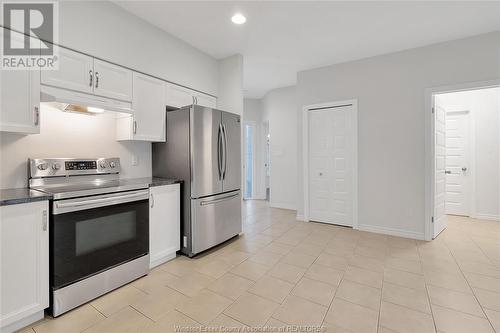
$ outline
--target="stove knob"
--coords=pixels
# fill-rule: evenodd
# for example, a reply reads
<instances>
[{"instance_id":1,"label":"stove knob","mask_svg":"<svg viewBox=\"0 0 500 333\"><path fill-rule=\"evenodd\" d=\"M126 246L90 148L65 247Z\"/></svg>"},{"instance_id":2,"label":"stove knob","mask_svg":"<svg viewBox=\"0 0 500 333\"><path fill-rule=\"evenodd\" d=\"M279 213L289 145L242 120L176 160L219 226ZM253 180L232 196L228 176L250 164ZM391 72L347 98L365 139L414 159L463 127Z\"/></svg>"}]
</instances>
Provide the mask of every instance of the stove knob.
<instances>
[{"instance_id":1,"label":"stove knob","mask_svg":"<svg viewBox=\"0 0 500 333\"><path fill-rule=\"evenodd\" d=\"M111 161L109 164L111 168L115 168L116 165L115 162Z\"/></svg>"},{"instance_id":2,"label":"stove knob","mask_svg":"<svg viewBox=\"0 0 500 333\"><path fill-rule=\"evenodd\" d=\"M103 161L100 162L100 167L104 169L106 168L106 163Z\"/></svg>"},{"instance_id":3,"label":"stove knob","mask_svg":"<svg viewBox=\"0 0 500 333\"><path fill-rule=\"evenodd\" d=\"M57 169L58 171L61 167L59 163L55 163L52 165L52 169L57 171Z\"/></svg>"},{"instance_id":4,"label":"stove knob","mask_svg":"<svg viewBox=\"0 0 500 333\"><path fill-rule=\"evenodd\" d=\"M48 163L41 163L37 165L37 168L40 170L46 170L48 167Z\"/></svg>"}]
</instances>

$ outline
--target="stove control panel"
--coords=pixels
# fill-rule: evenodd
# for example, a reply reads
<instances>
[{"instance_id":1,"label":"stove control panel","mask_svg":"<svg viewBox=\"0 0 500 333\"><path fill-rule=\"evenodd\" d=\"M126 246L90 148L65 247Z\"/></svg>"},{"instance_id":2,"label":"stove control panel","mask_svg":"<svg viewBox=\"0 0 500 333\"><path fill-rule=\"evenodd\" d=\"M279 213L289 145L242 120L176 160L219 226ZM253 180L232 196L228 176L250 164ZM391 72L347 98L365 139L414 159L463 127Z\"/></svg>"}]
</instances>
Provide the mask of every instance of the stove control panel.
<instances>
[{"instance_id":1,"label":"stove control panel","mask_svg":"<svg viewBox=\"0 0 500 333\"><path fill-rule=\"evenodd\" d=\"M119 158L97 158L93 159L83 158L73 158L69 159L65 158L50 158L48 159L29 159L28 163L29 167L29 178L34 178L57 177L79 175L117 174L121 171Z\"/></svg>"},{"instance_id":2,"label":"stove control panel","mask_svg":"<svg viewBox=\"0 0 500 333\"><path fill-rule=\"evenodd\" d=\"M68 170L96 170L97 168L97 161L68 161L66 162L65 163L65 169Z\"/></svg>"}]
</instances>

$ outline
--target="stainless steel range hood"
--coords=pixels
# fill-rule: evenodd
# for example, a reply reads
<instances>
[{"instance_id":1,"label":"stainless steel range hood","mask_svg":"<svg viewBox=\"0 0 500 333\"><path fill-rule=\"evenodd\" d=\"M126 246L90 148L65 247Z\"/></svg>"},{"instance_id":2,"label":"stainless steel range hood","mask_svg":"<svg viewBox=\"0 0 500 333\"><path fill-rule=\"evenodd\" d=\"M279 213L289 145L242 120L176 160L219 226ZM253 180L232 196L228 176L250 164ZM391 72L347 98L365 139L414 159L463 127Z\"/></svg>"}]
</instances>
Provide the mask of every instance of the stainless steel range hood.
<instances>
[{"instance_id":1,"label":"stainless steel range hood","mask_svg":"<svg viewBox=\"0 0 500 333\"><path fill-rule=\"evenodd\" d=\"M95 114L103 112L104 110L132 114L133 112L132 103L128 102L120 101L104 97L68 90L42 85L41 88L41 102L45 102L58 109L69 112L75 112L89 114Z\"/></svg>"}]
</instances>

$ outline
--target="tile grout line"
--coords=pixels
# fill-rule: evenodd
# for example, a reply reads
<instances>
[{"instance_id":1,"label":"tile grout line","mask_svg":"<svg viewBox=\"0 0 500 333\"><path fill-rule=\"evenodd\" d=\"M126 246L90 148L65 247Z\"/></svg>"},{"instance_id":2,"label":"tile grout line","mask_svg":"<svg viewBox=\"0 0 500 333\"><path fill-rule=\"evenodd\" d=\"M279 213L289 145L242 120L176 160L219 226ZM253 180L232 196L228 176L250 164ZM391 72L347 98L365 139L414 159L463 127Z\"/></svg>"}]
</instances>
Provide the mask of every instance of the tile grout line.
<instances>
[{"instance_id":1,"label":"tile grout line","mask_svg":"<svg viewBox=\"0 0 500 333\"><path fill-rule=\"evenodd\" d=\"M425 275L424 270L423 272L424 274L425 289L426 291L427 299L431 313L430 313L433 323L435 332L438 332L437 326L436 322L432 305L429 293L428 286L427 282L425 278ZM419 256L420 262L423 270L423 266L422 258L420 250L420 247L417 247L417 249Z\"/></svg>"},{"instance_id":2,"label":"tile grout line","mask_svg":"<svg viewBox=\"0 0 500 333\"><path fill-rule=\"evenodd\" d=\"M490 326L493 330L493 332L497 332L496 331L492 323L484 310L483 306L481 304L477 298L473 289L461 268L453 252L449 248L452 257L454 260L462 276L466 282L471 291L473 296L477 303L480 307L485 317L485 318L482 319L486 319L490 325ZM444 239L445 244L448 248L448 245L446 241L446 239ZM471 239L473 243L477 246L473 240Z\"/></svg>"}]
</instances>

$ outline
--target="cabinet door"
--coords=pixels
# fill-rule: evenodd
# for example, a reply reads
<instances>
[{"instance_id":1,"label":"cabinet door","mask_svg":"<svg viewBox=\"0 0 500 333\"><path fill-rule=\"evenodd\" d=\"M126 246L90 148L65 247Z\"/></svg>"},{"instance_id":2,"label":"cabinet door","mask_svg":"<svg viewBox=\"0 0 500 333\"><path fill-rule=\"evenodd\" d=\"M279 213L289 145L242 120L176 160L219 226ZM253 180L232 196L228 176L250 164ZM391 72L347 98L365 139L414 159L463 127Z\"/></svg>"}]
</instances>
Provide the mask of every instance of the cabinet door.
<instances>
[{"instance_id":1,"label":"cabinet door","mask_svg":"<svg viewBox=\"0 0 500 333\"><path fill-rule=\"evenodd\" d=\"M96 59L94 59L94 94L115 99L131 102L132 100L132 71L123 67Z\"/></svg>"},{"instance_id":2,"label":"cabinet door","mask_svg":"<svg viewBox=\"0 0 500 333\"><path fill-rule=\"evenodd\" d=\"M150 266L154 267L175 257L176 251L180 250L180 184L173 184L171 185L159 186L150 188Z\"/></svg>"},{"instance_id":3,"label":"cabinet door","mask_svg":"<svg viewBox=\"0 0 500 333\"><path fill-rule=\"evenodd\" d=\"M132 105L134 112L134 117L132 125L133 140L156 141L165 141L165 131L166 123L165 115L166 109L165 102L165 93L164 82L160 80L144 75L138 73L134 73L133 80L133 98Z\"/></svg>"},{"instance_id":4,"label":"cabinet door","mask_svg":"<svg viewBox=\"0 0 500 333\"><path fill-rule=\"evenodd\" d=\"M92 93L94 84L93 61L92 57L79 53L70 50L59 46L59 70L44 70L41 74L41 84L67 89L88 93Z\"/></svg>"},{"instance_id":5,"label":"cabinet door","mask_svg":"<svg viewBox=\"0 0 500 333\"><path fill-rule=\"evenodd\" d=\"M193 104L195 103L194 98L194 92L189 89L179 86L173 84L167 83L166 86L166 105L178 108Z\"/></svg>"},{"instance_id":6,"label":"cabinet door","mask_svg":"<svg viewBox=\"0 0 500 333\"><path fill-rule=\"evenodd\" d=\"M40 103L40 70L0 70L0 131L28 134L39 133L39 129L40 115L39 111ZM20 34L12 32L10 36L24 40Z\"/></svg>"},{"instance_id":7,"label":"cabinet door","mask_svg":"<svg viewBox=\"0 0 500 333\"><path fill-rule=\"evenodd\" d=\"M2 306L0 310L0 327L5 327L42 311L49 306L49 243L48 220L48 201L42 201L23 204L4 206L0 207L0 226L1 280L0 293L2 297Z\"/></svg>"},{"instance_id":8,"label":"cabinet door","mask_svg":"<svg viewBox=\"0 0 500 333\"><path fill-rule=\"evenodd\" d=\"M212 96L205 94L201 93L197 93L195 96L195 100L196 104L202 106L211 108L215 108L217 107L216 98Z\"/></svg>"}]
</instances>

